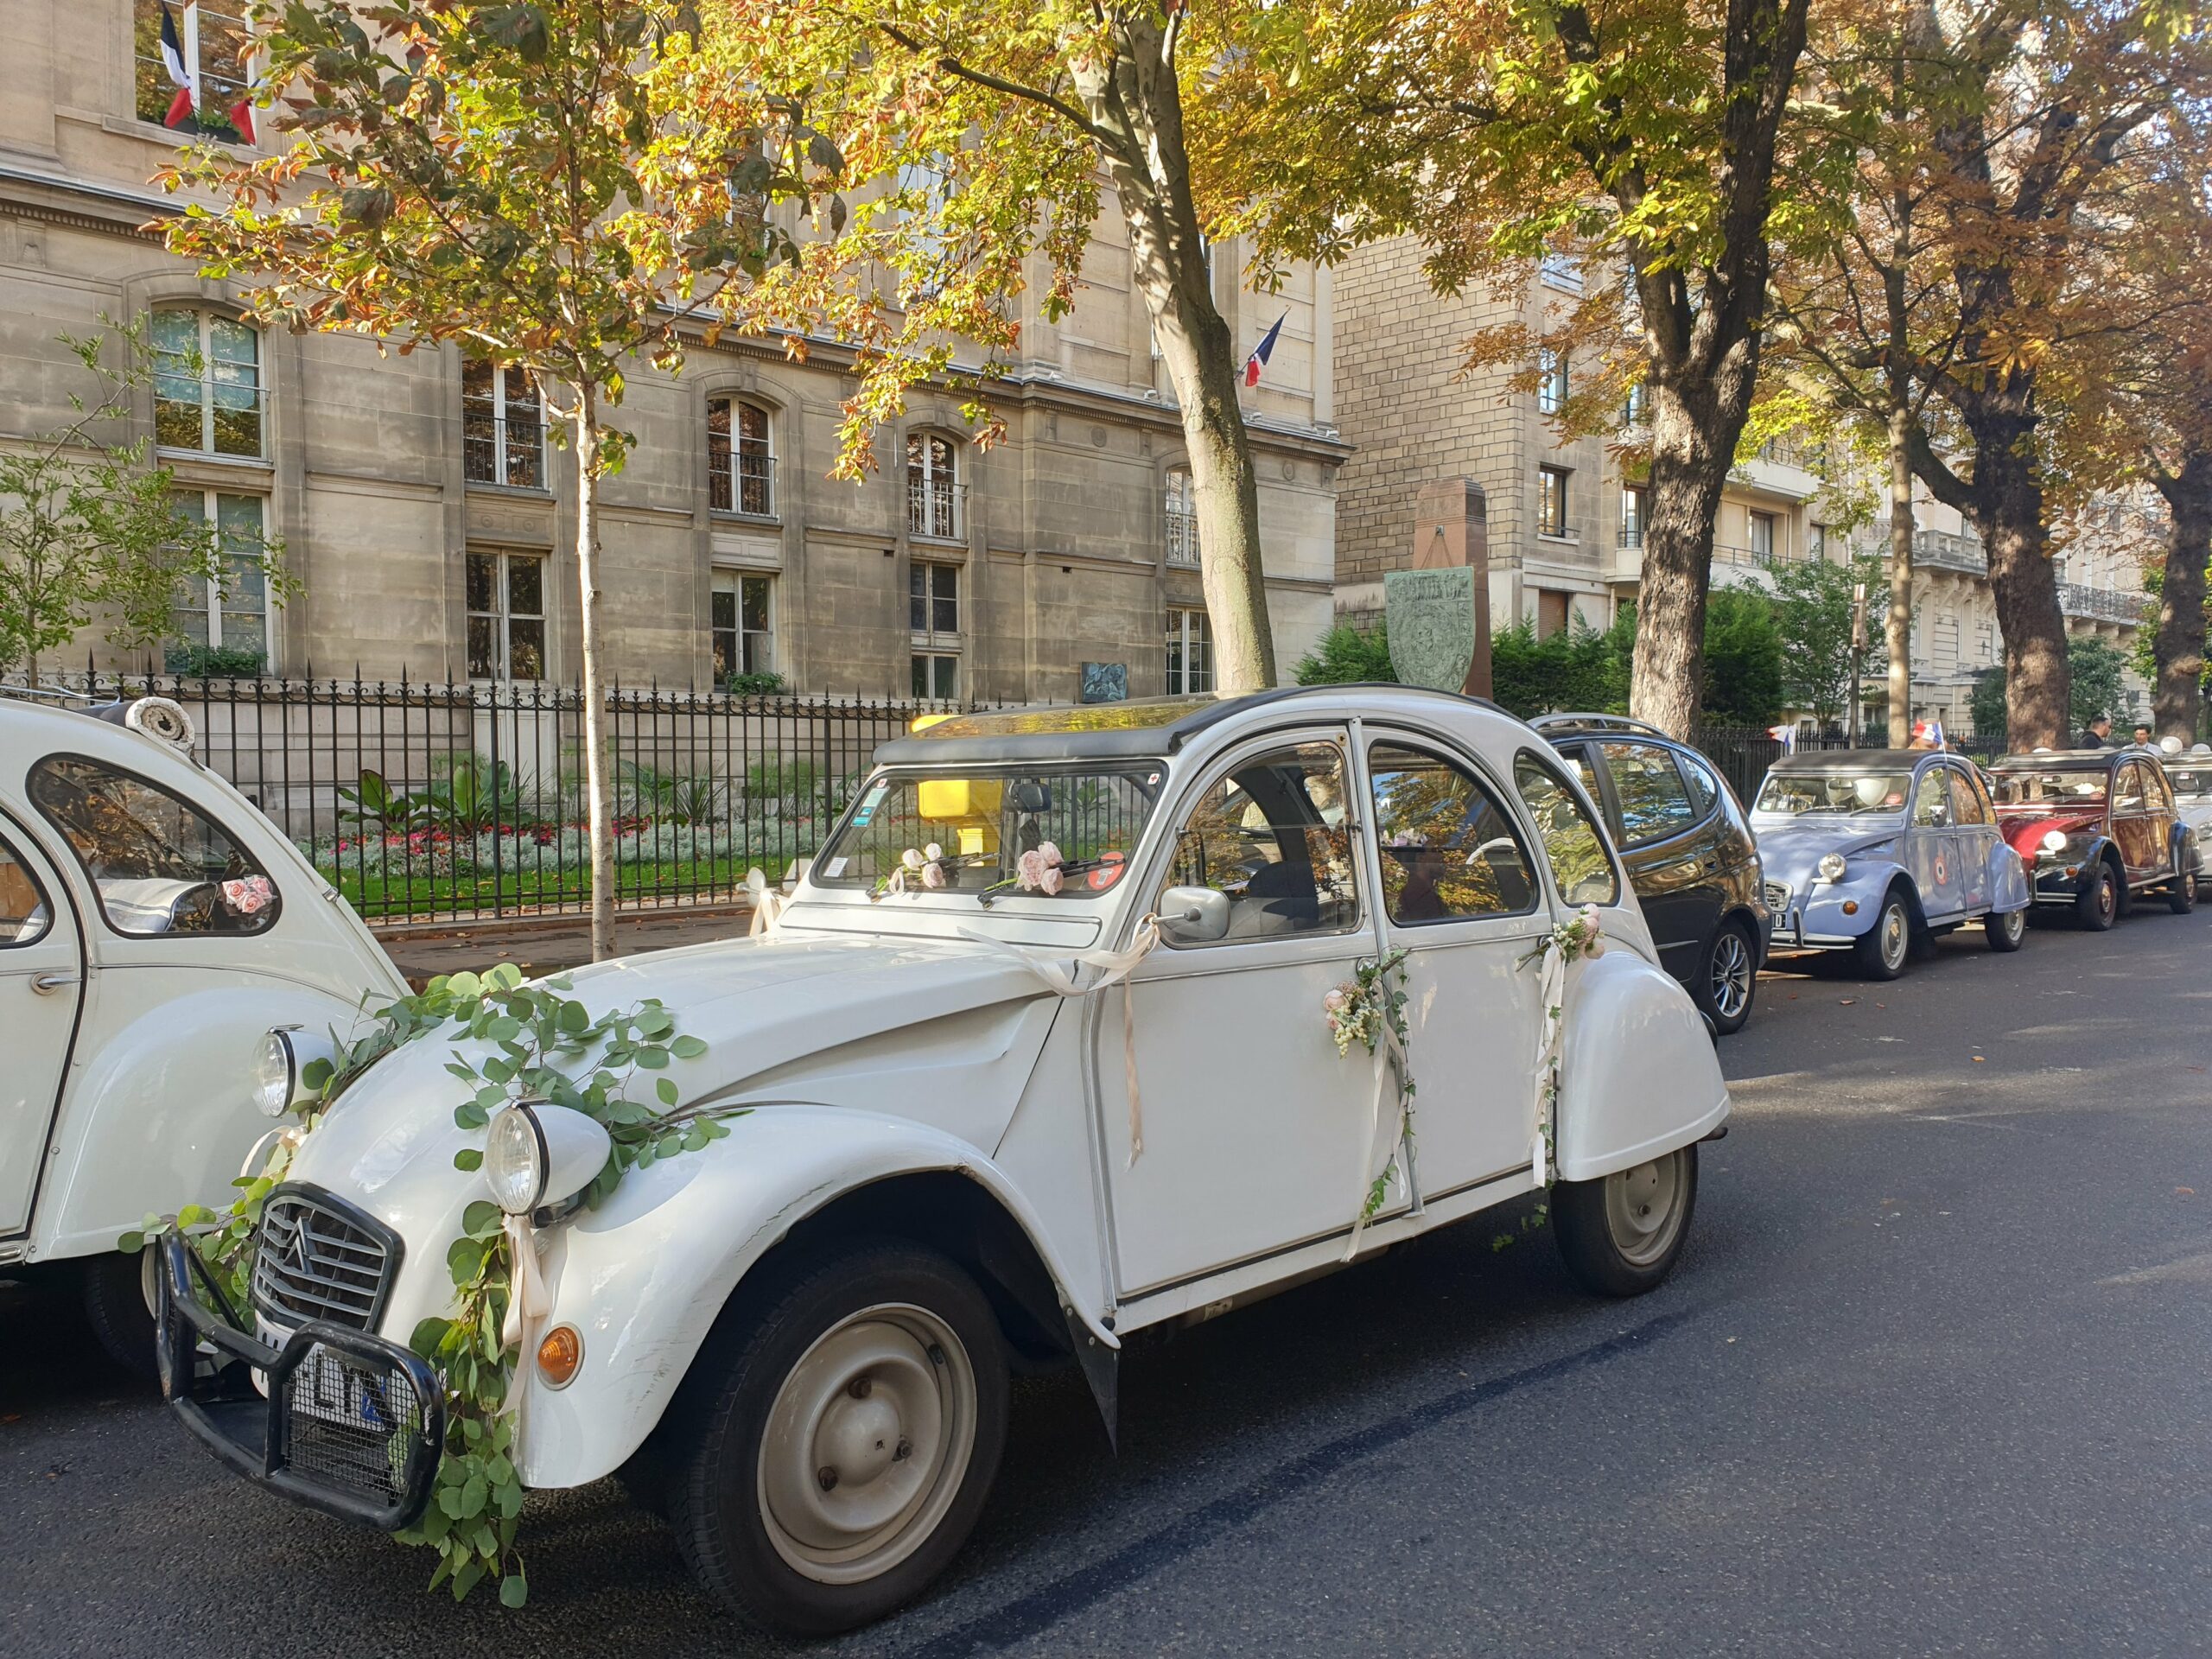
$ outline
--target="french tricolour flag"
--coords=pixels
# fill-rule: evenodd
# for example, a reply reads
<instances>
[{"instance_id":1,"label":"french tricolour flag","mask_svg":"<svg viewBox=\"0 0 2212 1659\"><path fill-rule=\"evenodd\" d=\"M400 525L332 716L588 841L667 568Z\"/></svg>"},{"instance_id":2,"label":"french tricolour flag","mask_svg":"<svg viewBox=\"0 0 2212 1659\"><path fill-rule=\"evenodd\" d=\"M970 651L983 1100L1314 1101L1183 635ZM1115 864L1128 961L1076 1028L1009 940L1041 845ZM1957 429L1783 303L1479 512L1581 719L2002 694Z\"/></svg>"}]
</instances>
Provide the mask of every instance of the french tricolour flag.
<instances>
[{"instance_id":1,"label":"french tricolour flag","mask_svg":"<svg viewBox=\"0 0 2212 1659\"><path fill-rule=\"evenodd\" d=\"M1268 361L1287 314L1287 309L1259 342L1249 357L1243 369L1243 385L1249 389L1256 386Z\"/></svg>"},{"instance_id":2,"label":"french tricolour flag","mask_svg":"<svg viewBox=\"0 0 2212 1659\"><path fill-rule=\"evenodd\" d=\"M1768 728L1768 735L1781 744L1785 754L1793 753L1797 735L1797 728L1793 725L1778 725Z\"/></svg>"},{"instance_id":3,"label":"french tricolour flag","mask_svg":"<svg viewBox=\"0 0 2212 1659\"><path fill-rule=\"evenodd\" d=\"M163 67L171 83L178 89L164 118L165 126L180 128L189 119L196 119L200 111L198 19L195 5L186 5L181 33L168 4L162 0L160 44ZM227 111L228 119L247 145L257 143L253 118L252 97L249 92Z\"/></svg>"}]
</instances>

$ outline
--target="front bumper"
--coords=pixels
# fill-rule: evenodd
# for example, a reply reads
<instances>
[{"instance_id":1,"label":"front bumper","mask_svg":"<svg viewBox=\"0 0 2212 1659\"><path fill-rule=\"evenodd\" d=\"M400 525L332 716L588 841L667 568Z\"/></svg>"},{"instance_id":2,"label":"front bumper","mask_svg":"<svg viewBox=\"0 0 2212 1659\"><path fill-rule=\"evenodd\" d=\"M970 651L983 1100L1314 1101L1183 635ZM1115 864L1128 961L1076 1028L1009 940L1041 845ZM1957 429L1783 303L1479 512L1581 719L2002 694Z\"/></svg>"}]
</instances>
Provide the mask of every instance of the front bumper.
<instances>
[{"instance_id":1,"label":"front bumper","mask_svg":"<svg viewBox=\"0 0 2212 1659\"><path fill-rule=\"evenodd\" d=\"M2076 903L2082 891L2081 873L2090 866L2083 862L2070 866L2056 862L2030 864L2030 880L2032 901L2039 906L2071 906Z\"/></svg>"},{"instance_id":2,"label":"front bumper","mask_svg":"<svg viewBox=\"0 0 2212 1659\"><path fill-rule=\"evenodd\" d=\"M412 1351L376 1336L321 1321L307 1323L274 1348L204 1306L193 1289L193 1276L202 1271L184 1240L171 1237L161 1245L156 1315L159 1364L163 1394L189 1429L232 1470L291 1499L328 1514L392 1531L418 1520L432 1493L444 1439L444 1392L432 1367ZM197 1348L204 1341L228 1363L242 1363L265 1377L268 1395L230 1398L196 1376Z\"/></svg>"},{"instance_id":3,"label":"front bumper","mask_svg":"<svg viewBox=\"0 0 2212 1659\"><path fill-rule=\"evenodd\" d=\"M1765 884L1764 895L1771 917L1768 944L1770 950L1788 951L1845 950L1853 948L1872 918L1866 914L1848 918L1840 910L1844 899L1859 898L1855 889L1817 881L1801 890L1789 884L1770 880Z\"/></svg>"}]
</instances>

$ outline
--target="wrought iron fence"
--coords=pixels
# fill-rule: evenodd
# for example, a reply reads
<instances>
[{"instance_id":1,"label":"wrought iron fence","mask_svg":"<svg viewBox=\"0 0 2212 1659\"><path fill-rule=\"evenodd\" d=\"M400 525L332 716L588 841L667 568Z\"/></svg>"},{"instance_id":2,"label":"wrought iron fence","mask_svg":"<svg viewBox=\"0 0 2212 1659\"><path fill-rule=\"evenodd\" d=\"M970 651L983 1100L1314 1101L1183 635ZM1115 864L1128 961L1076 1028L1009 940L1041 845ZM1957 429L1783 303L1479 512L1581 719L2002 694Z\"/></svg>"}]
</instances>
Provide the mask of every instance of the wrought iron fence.
<instances>
[{"instance_id":1,"label":"wrought iron fence","mask_svg":"<svg viewBox=\"0 0 2212 1659\"><path fill-rule=\"evenodd\" d=\"M371 922L469 919L588 909L590 857L581 697L575 690L541 684L200 678L77 674L67 683L99 701L158 694L182 702L198 727L197 756L254 801ZM750 868L779 880L794 859L811 855L870 766L876 746L908 730L917 717L963 706L936 702L776 696L734 697L704 692L617 689L607 696L605 744L612 782L618 906L631 908L710 904L739 899Z\"/></svg>"}]
</instances>

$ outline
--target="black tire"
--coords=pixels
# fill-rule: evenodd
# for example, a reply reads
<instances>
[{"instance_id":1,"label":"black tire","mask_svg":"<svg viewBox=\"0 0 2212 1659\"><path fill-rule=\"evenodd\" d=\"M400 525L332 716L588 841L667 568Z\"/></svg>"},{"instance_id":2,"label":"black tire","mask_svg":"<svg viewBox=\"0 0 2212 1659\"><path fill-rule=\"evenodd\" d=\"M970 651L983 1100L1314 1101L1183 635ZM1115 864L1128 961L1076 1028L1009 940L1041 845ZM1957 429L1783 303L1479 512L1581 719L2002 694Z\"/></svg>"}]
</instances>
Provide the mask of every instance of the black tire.
<instances>
[{"instance_id":1,"label":"black tire","mask_svg":"<svg viewBox=\"0 0 2212 1659\"><path fill-rule=\"evenodd\" d=\"M1003 1343L989 1303L967 1274L943 1255L899 1240L854 1240L783 1266L741 1290L702 1351L661 1433L667 1436L668 1518L687 1563L708 1592L740 1615L797 1636L827 1636L878 1620L921 1592L949 1565L975 1526L995 1477L1005 1442L1009 1386ZM834 1454L869 1471L851 1484L859 1514L877 1513L917 1479L922 1483L883 1525L858 1535L826 1529L839 1469L827 1463L816 1481L825 1497L814 1500L797 1467ZM886 1565L867 1576L831 1583L793 1558L865 1550L874 1539ZM904 1472L897 1465L915 1458L906 1434L931 1421L944 1450ZM768 1443L771 1415L812 1427ZM850 1573L857 1562L848 1559L820 1569ZM791 1513L775 1514L779 1484ZM930 1399L940 1401L942 1416L928 1417Z\"/></svg>"},{"instance_id":2,"label":"black tire","mask_svg":"<svg viewBox=\"0 0 2212 1659\"><path fill-rule=\"evenodd\" d=\"M1870 980L1891 981L1900 976L1915 945L1910 907L1901 893L1894 887L1886 892L1872 926L1853 943L1853 958L1860 976Z\"/></svg>"},{"instance_id":3,"label":"black tire","mask_svg":"<svg viewBox=\"0 0 2212 1659\"><path fill-rule=\"evenodd\" d=\"M2005 912L1991 912L1983 918L1986 943L1991 950L1999 953L2009 953L2018 950L2024 940L2029 912L2026 908Z\"/></svg>"},{"instance_id":4,"label":"black tire","mask_svg":"<svg viewBox=\"0 0 2212 1659\"><path fill-rule=\"evenodd\" d=\"M82 1274L84 1309L88 1321L103 1348L116 1363L135 1376L149 1382L158 1382L155 1319L148 1298L149 1254L125 1255L113 1252L86 1259Z\"/></svg>"},{"instance_id":5,"label":"black tire","mask_svg":"<svg viewBox=\"0 0 2212 1659\"><path fill-rule=\"evenodd\" d=\"M2093 872L2079 892L2075 903L2075 919L2082 927L2096 932L2110 930L2120 913L2119 885L2109 863L2099 858Z\"/></svg>"},{"instance_id":6,"label":"black tire","mask_svg":"<svg viewBox=\"0 0 2212 1659\"><path fill-rule=\"evenodd\" d=\"M1707 942L1691 986L1694 1000L1710 1022L1716 1035L1730 1035L1742 1029L1751 1015L1758 975L1756 943L1749 929L1738 919L1723 920Z\"/></svg>"},{"instance_id":7,"label":"black tire","mask_svg":"<svg viewBox=\"0 0 2212 1659\"><path fill-rule=\"evenodd\" d=\"M2177 915L2188 914L2196 908L2197 899L2197 877L2193 865L2193 861L2184 866L2169 890L2168 899L2171 910Z\"/></svg>"},{"instance_id":8,"label":"black tire","mask_svg":"<svg viewBox=\"0 0 2212 1659\"><path fill-rule=\"evenodd\" d=\"M1697 1146L1694 1143L1633 1169L1586 1182L1561 1182L1553 1192L1552 1217L1561 1255L1571 1274L1592 1294L1622 1298L1646 1294L1665 1281L1679 1257L1694 1214L1697 1186ZM1652 1219L1647 1208L1640 1217L1636 1214L1639 1198L1649 1200L1654 1191L1663 1187L1668 1211L1645 1232L1641 1222Z\"/></svg>"}]
</instances>

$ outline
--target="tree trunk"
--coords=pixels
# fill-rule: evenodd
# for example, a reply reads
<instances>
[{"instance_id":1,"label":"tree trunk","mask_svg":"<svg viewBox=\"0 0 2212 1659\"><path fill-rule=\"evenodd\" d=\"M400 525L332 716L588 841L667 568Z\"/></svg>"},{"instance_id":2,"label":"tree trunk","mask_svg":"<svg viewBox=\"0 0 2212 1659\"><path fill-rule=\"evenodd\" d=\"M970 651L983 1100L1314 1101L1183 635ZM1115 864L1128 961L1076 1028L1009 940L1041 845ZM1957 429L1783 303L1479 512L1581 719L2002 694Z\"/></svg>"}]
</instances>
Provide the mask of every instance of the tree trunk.
<instances>
[{"instance_id":1,"label":"tree trunk","mask_svg":"<svg viewBox=\"0 0 2212 1659\"><path fill-rule=\"evenodd\" d=\"M1276 684L1276 670L1261 550L1255 470L1237 396L1240 368L1230 332L1216 303L1192 189L1170 28L1141 13L1122 19L1116 28L1118 52L1077 60L1071 77L1091 120L1130 233L1134 277L1144 298L1179 402L1196 500L1202 579L1219 690L1248 691Z\"/></svg>"},{"instance_id":2,"label":"tree trunk","mask_svg":"<svg viewBox=\"0 0 2212 1659\"><path fill-rule=\"evenodd\" d=\"M601 440L594 399L588 388L577 387L574 415L578 467L576 549L579 576L582 733L588 796L590 868L590 926L592 960L603 960L614 955L613 926L615 879L612 841L612 815L606 741L606 690L601 666L600 542L596 514Z\"/></svg>"},{"instance_id":3,"label":"tree trunk","mask_svg":"<svg viewBox=\"0 0 2212 1659\"><path fill-rule=\"evenodd\" d=\"M1903 750L1910 743L1910 639L1912 602L1914 512L1910 445L1913 416L1901 400L1891 407L1888 418L1888 444L1891 556L1889 599L1884 626L1887 656L1887 740L1890 748Z\"/></svg>"},{"instance_id":4,"label":"tree trunk","mask_svg":"<svg viewBox=\"0 0 2212 1659\"><path fill-rule=\"evenodd\" d=\"M2153 477L2167 504L2170 518L2160 606L2152 641L2154 671L2152 721L2156 735L2178 737L2184 744L2196 741L2202 716L2202 679L2205 663L2207 569L2212 559L2212 450L2189 453L2177 474Z\"/></svg>"},{"instance_id":5,"label":"tree trunk","mask_svg":"<svg viewBox=\"0 0 2212 1659\"><path fill-rule=\"evenodd\" d=\"M2008 746L2014 752L2070 745L2070 688L2066 628L2043 518L2044 490L2028 446L2033 442L2023 423L2006 422L1974 431L1975 472L1970 517L1984 543L2003 645L2006 674Z\"/></svg>"},{"instance_id":6,"label":"tree trunk","mask_svg":"<svg viewBox=\"0 0 2212 1659\"><path fill-rule=\"evenodd\" d=\"M1646 499L1649 518L1643 540L1630 712L1681 741L1690 740L1701 704L1704 637L1715 518L1743 420L1740 412L1726 423L1713 408L1693 409L1680 391L1660 381L1651 385L1653 436Z\"/></svg>"}]
</instances>

